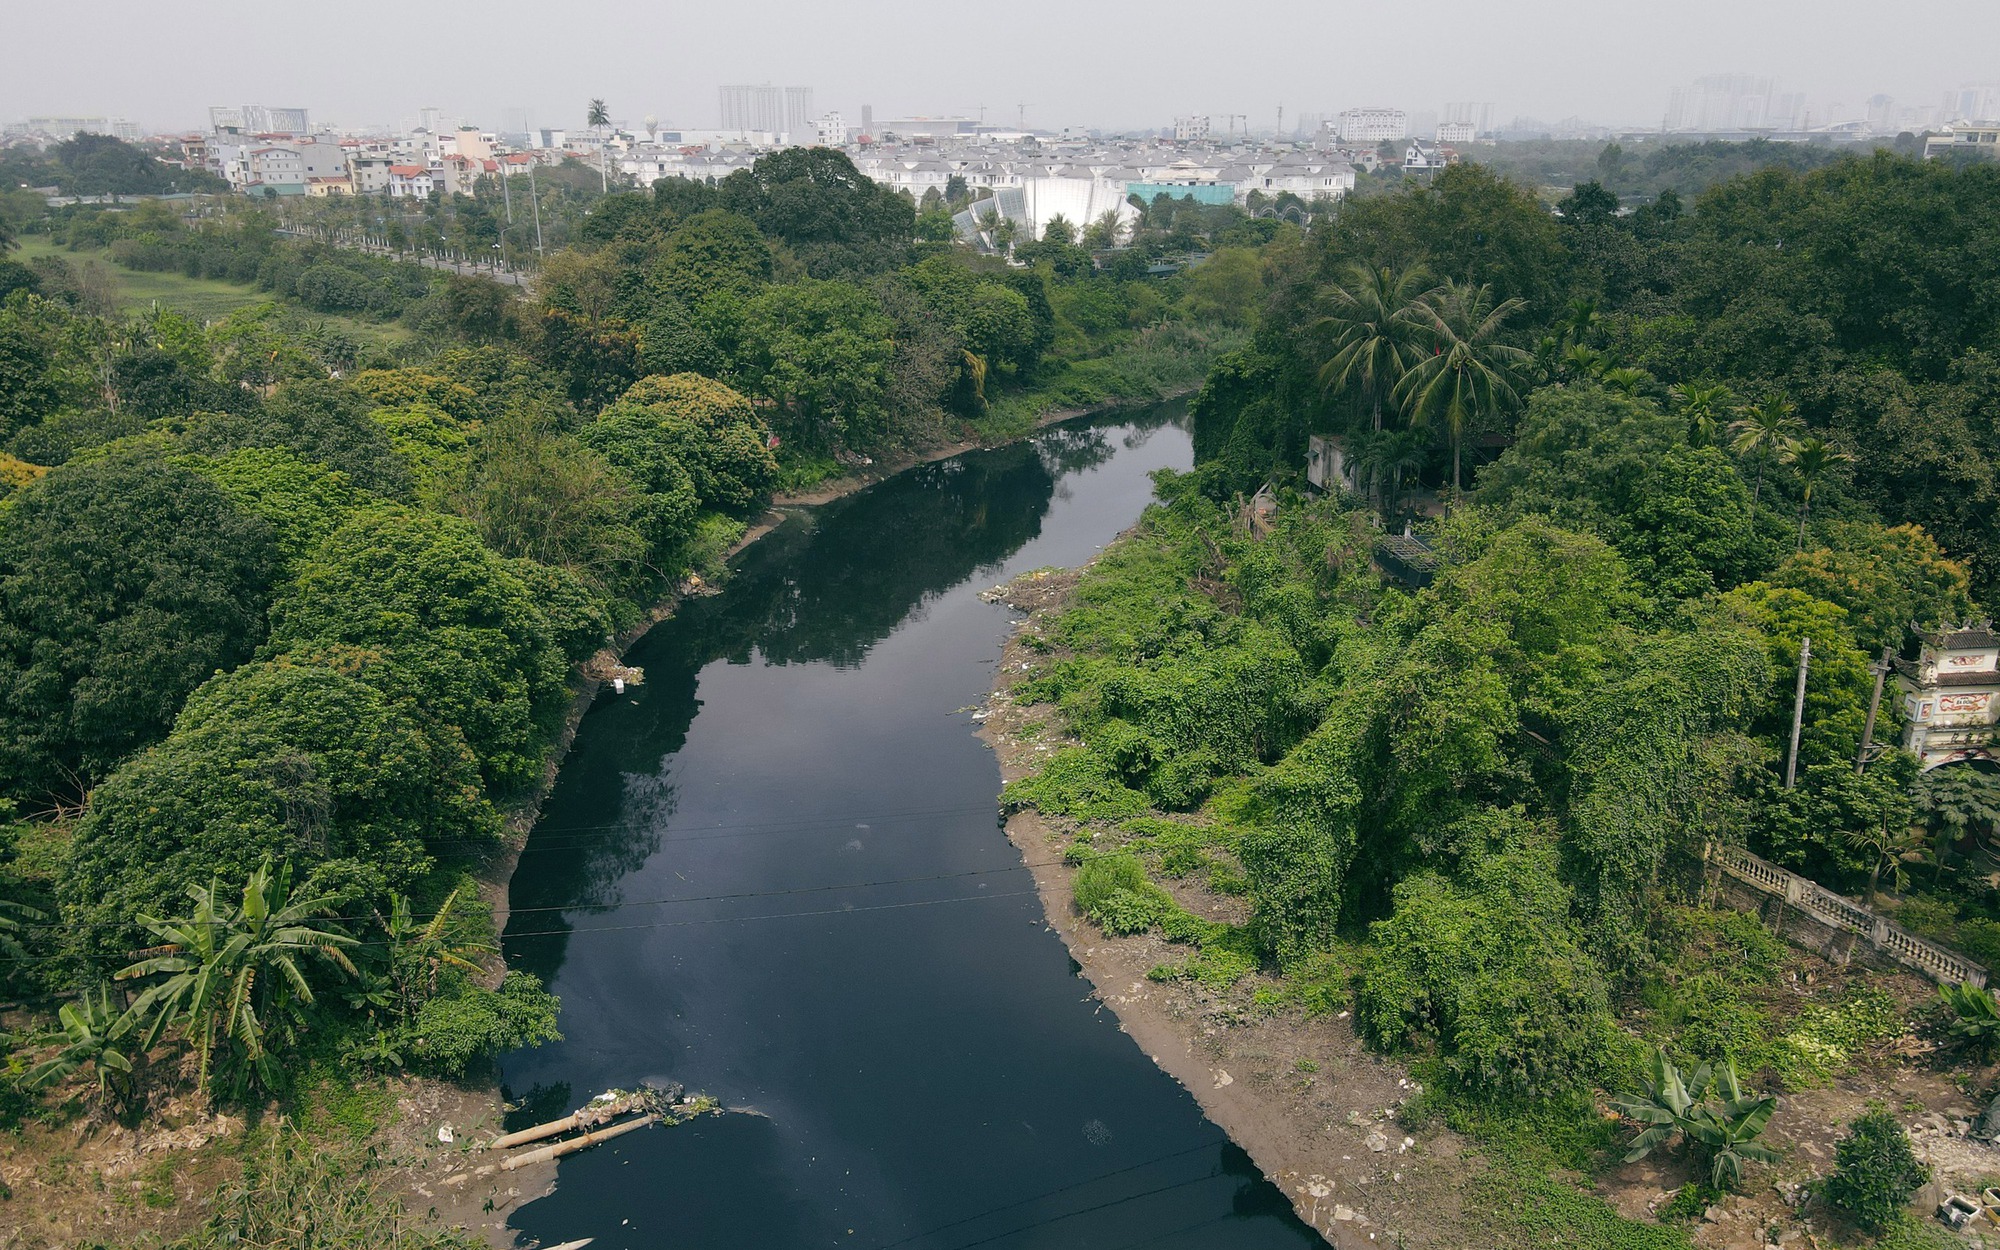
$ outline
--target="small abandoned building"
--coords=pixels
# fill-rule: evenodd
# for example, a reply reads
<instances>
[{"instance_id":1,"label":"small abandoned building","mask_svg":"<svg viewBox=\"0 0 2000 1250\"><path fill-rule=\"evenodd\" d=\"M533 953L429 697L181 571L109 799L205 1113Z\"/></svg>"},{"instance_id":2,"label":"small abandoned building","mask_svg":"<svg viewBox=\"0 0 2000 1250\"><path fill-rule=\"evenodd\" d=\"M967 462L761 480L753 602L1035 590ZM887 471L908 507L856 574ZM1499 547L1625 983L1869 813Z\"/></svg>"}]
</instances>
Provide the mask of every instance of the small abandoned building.
<instances>
[{"instance_id":1,"label":"small abandoned building","mask_svg":"<svg viewBox=\"0 0 2000 1250\"><path fill-rule=\"evenodd\" d=\"M1896 660L1895 670L1908 722L1903 745L1920 760L1926 770L1948 763L1980 760L2000 763L2000 639L1989 621L1918 633L1922 646L1916 661Z\"/></svg>"}]
</instances>

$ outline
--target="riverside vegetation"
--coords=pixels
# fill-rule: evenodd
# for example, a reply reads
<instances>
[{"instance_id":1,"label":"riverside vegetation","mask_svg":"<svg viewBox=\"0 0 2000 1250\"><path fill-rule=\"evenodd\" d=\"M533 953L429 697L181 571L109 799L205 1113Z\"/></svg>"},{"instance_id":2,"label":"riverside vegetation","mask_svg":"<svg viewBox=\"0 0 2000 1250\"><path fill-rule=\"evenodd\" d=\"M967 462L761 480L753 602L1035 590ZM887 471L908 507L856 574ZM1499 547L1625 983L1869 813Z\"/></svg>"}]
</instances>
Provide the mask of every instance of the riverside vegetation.
<instances>
[{"instance_id":1,"label":"riverside vegetation","mask_svg":"<svg viewBox=\"0 0 2000 1250\"><path fill-rule=\"evenodd\" d=\"M1447 1122L1479 1141L1503 1181L1481 1198L1487 1244L1682 1245L1684 1229L1625 1223L1558 1176L1615 1179L1622 1161L1665 1151L1688 1166L1689 1190L1660 1217L1686 1220L1768 1168L1775 1093L1823 1086L1910 1029L1967 1096L1993 1095L1991 996L1947 991L1919 1009L1864 973L1803 994L1780 988L1789 952L1750 916L1703 905L1703 847L1743 844L1990 964L2000 957L2000 902L1992 883L2000 777L1985 764L1920 771L1893 748L1856 772L1876 650L1912 648L1911 625L1957 624L2000 607L2000 264L2000 166L1943 167L1880 154L1811 171L1767 170L1720 183L1687 208L1667 193L1624 216L1604 188L1586 183L1550 208L1490 170L1457 165L1428 185L1355 201L1267 251L1267 302L1252 345L1224 359L1194 402L1196 469L1160 477L1156 506L1084 575L1066 608L1022 640L1045 657L1012 695L1053 705L1072 740L1005 795L1071 828L1075 903L1108 934L1156 933L1185 951L1151 975L1208 987L1255 984L1254 1010L1346 1014L1366 1044L1409 1062L1423 1089L1399 1113L1413 1126ZM1858 1120L1815 1211L1847 1235L1929 1245L1903 1204L1924 1177L1895 1118ZM1415 521L1439 565L1421 590L1387 580L1373 561L1379 530ZM1359 489L1301 495L1308 434L1342 434ZM1797 786L1783 783L1796 663L1803 638L1812 643ZM1205 920L1177 899L1184 886L1246 903L1242 924ZM1268 483L1277 514L1253 530L1243 501ZM1887 698L1876 742L1896 741L1901 713Z\"/></svg>"},{"instance_id":2,"label":"riverside vegetation","mask_svg":"<svg viewBox=\"0 0 2000 1250\"><path fill-rule=\"evenodd\" d=\"M574 194L573 230L541 267L532 301L495 283L286 237L260 205L184 209L162 202L0 216L0 934L0 999L10 1000L0 1119L10 1133L0 1210L34 1238L229 1244L350 1245L456 1245L365 1196L406 1078L482 1082L495 1053L556 1037L558 1004L531 974L502 971L479 876L500 859L506 820L531 810L577 691L576 668L719 560L776 489L809 485L861 460L1026 430L1045 409L1184 389L1246 336L1261 291L1259 251L1297 228L1214 208L1156 206L1136 241L1053 225L1005 261L956 246L940 217L862 179L839 153L791 151L717 186L665 182L648 193ZM5 260L15 229L107 255L118 266L254 283L274 298L203 324L165 307L125 318L61 255ZM154 1174L108 1147L79 1164L69 1142L233 1122L253 1127ZM494 189L411 211L412 223L476 220ZM1148 258L1201 250L1213 259L1191 272L1149 277ZM412 332L391 340L346 327L395 322Z\"/></svg>"}]
</instances>

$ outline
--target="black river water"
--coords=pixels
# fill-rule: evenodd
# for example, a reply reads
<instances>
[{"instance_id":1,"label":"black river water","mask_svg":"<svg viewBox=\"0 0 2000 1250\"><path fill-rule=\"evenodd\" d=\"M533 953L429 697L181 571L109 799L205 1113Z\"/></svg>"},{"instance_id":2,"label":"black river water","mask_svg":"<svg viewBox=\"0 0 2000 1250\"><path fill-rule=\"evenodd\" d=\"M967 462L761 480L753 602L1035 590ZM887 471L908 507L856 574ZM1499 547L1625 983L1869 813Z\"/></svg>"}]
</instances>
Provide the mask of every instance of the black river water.
<instances>
[{"instance_id":1,"label":"black river water","mask_svg":"<svg viewBox=\"0 0 2000 1250\"><path fill-rule=\"evenodd\" d=\"M506 956L561 994L564 1042L507 1056L502 1069L517 1125L562 1114L602 1089L674 1081L717 1098L734 1113L638 1132L561 1161L555 1192L517 1210L511 1226L546 1245L590 1236L594 1250L831 1247L862 1250L1063 1247L1261 1248L1321 1245L1278 1192L1101 1008L1042 915L1031 879L997 821L998 764L966 710L988 691L1011 615L978 592L1029 568L1079 565L1140 516L1154 470L1191 462L1182 409L1171 407L1048 429L1030 441L927 465L787 522L744 552L724 592L689 603L630 652L646 683L592 707L513 878Z\"/></svg>"}]
</instances>

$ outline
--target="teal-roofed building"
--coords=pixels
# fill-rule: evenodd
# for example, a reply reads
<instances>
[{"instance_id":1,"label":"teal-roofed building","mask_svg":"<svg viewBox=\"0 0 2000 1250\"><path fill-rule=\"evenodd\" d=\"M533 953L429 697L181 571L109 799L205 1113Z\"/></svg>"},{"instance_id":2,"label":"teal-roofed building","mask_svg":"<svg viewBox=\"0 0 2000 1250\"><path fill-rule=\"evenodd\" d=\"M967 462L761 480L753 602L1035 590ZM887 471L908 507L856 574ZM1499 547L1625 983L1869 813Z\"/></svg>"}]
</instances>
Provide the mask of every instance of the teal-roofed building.
<instances>
[{"instance_id":1,"label":"teal-roofed building","mask_svg":"<svg viewBox=\"0 0 2000 1250\"><path fill-rule=\"evenodd\" d=\"M1191 195L1198 204L1214 206L1230 205L1235 202L1235 187L1231 184L1189 181L1185 182L1127 182L1127 195L1138 195L1146 205L1151 205L1158 196L1164 194L1177 202Z\"/></svg>"}]
</instances>

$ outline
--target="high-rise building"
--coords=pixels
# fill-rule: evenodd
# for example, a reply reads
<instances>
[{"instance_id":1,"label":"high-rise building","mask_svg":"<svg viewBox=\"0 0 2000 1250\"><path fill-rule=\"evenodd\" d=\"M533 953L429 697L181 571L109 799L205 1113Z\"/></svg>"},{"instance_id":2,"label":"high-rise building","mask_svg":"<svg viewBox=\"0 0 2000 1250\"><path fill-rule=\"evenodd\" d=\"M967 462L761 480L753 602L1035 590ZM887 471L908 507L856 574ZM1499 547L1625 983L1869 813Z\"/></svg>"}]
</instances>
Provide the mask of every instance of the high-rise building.
<instances>
[{"instance_id":1,"label":"high-rise building","mask_svg":"<svg viewBox=\"0 0 2000 1250\"><path fill-rule=\"evenodd\" d=\"M783 121L783 99L779 88L768 85L727 85L720 88L721 121L720 128L725 131L764 132L769 133L780 131Z\"/></svg>"},{"instance_id":2,"label":"high-rise building","mask_svg":"<svg viewBox=\"0 0 2000 1250\"><path fill-rule=\"evenodd\" d=\"M814 131L813 89L809 86L792 86L784 88L784 112L782 130L789 135L793 143L804 143Z\"/></svg>"},{"instance_id":3,"label":"high-rise building","mask_svg":"<svg viewBox=\"0 0 2000 1250\"><path fill-rule=\"evenodd\" d=\"M1441 124L1470 124L1478 134L1490 134L1495 128L1495 105L1489 102L1452 102L1446 104L1439 120Z\"/></svg>"},{"instance_id":4,"label":"high-rise building","mask_svg":"<svg viewBox=\"0 0 2000 1250\"><path fill-rule=\"evenodd\" d=\"M1342 141L1352 143L1378 143L1386 141L1403 141L1409 135L1407 115L1401 110L1381 107L1363 107L1345 110L1337 115L1339 134Z\"/></svg>"},{"instance_id":5,"label":"high-rise building","mask_svg":"<svg viewBox=\"0 0 2000 1250\"><path fill-rule=\"evenodd\" d=\"M1189 115L1174 118L1174 138L1180 142L1205 142L1210 136L1210 118L1205 115Z\"/></svg>"},{"instance_id":6,"label":"high-rise building","mask_svg":"<svg viewBox=\"0 0 2000 1250\"><path fill-rule=\"evenodd\" d=\"M302 135L310 133L308 110L301 108L286 108L261 105L213 106L209 110L212 129L218 131L234 130L250 133L268 133Z\"/></svg>"},{"instance_id":7,"label":"high-rise building","mask_svg":"<svg viewBox=\"0 0 2000 1250\"><path fill-rule=\"evenodd\" d=\"M2000 118L2000 83L1963 83L1959 88L1945 92L1939 112L1939 122L1946 124L1959 120L1989 120Z\"/></svg>"},{"instance_id":8,"label":"high-rise building","mask_svg":"<svg viewBox=\"0 0 2000 1250\"><path fill-rule=\"evenodd\" d=\"M862 133L872 138L874 134L874 118L872 104L863 104L861 112L861 123Z\"/></svg>"},{"instance_id":9,"label":"high-rise building","mask_svg":"<svg viewBox=\"0 0 2000 1250\"><path fill-rule=\"evenodd\" d=\"M1689 87L1674 89L1663 125L1667 131L1708 132L1751 130L1773 128L1774 99L1772 80L1748 75L1714 75L1698 79Z\"/></svg>"}]
</instances>

